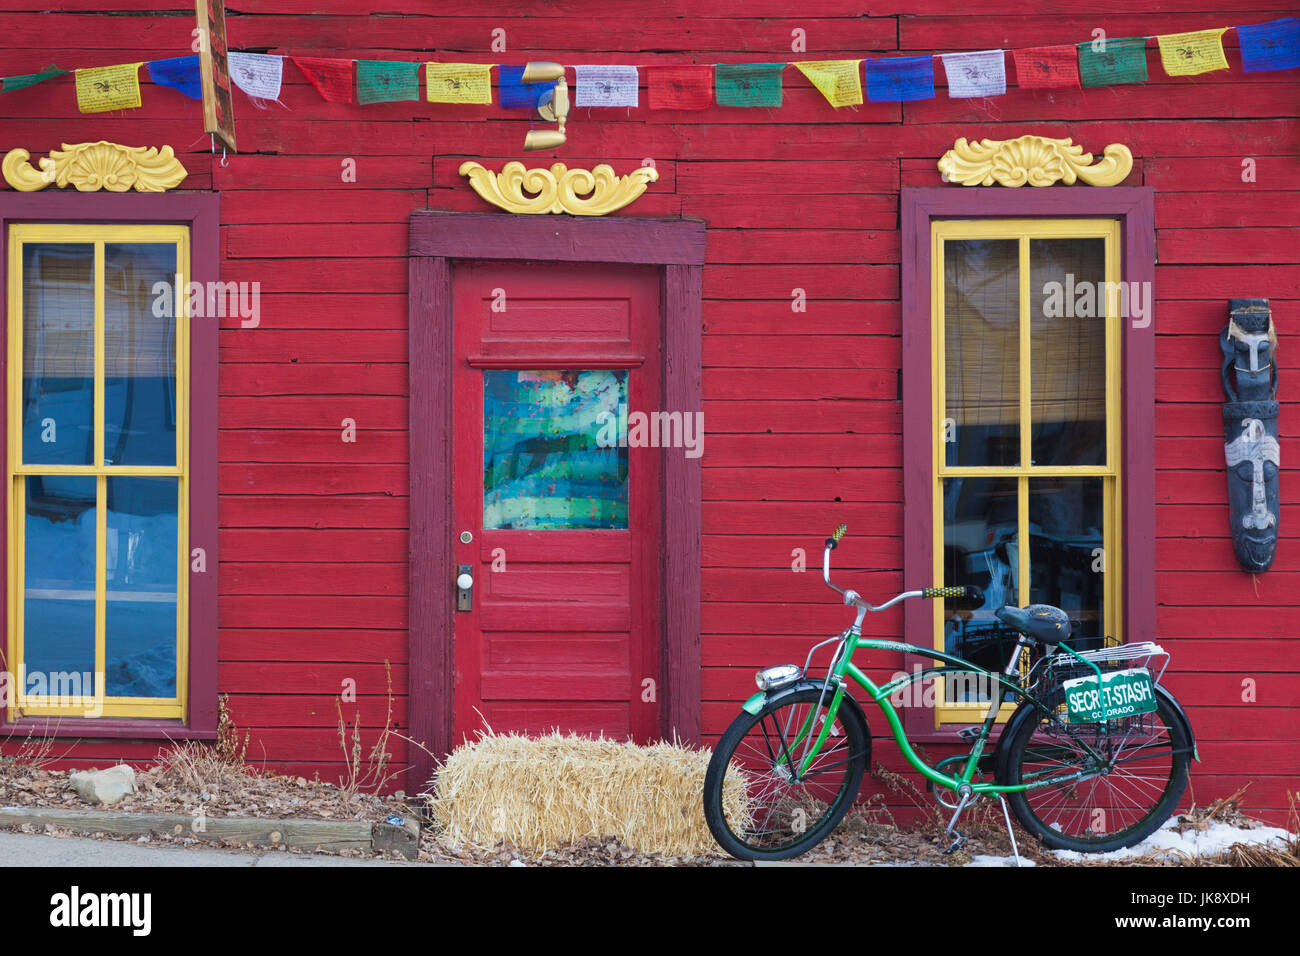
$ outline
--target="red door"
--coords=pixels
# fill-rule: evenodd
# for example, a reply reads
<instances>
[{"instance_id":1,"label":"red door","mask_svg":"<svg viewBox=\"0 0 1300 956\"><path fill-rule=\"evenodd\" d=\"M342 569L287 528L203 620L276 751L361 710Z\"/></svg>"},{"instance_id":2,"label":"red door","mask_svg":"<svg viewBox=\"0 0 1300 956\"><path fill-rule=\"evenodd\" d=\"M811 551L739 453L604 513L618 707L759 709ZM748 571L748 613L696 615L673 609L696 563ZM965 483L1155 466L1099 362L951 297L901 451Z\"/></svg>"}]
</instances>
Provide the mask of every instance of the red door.
<instances>
[{"instance_id":1,"label":"red door","mask_svg":"<svg viewBox=\"0 0 1300 956\"><path fill-rule=\"evenodd\" d=\"M455 562L458 577L469 572L474 584L457 592L454 719L456 744L488 725L497 732L573 731L644 742L658 735L660 474L659 447L627 447L623 423L629 411L658 409L661 389L659 276L656 269L599 264L465 263L453 269Z\"/></svg>"}]
</instances>

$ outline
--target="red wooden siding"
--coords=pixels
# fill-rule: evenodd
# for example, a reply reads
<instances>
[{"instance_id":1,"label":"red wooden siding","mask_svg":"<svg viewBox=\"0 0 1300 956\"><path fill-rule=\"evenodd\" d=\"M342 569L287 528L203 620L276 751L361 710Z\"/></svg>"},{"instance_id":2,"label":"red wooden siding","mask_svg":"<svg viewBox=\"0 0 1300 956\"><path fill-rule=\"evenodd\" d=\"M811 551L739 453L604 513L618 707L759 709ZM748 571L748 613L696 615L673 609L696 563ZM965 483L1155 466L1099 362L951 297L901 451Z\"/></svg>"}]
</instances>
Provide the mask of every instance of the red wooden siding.
<instances>
[{"instance_id":1,"label":"red wooden siding","mask_svg":"<svg viewBox=\"0 0 1300 956\"><path fill-rule=\"evenodd\" d=\"M1285 508L1275 569L1253 580L1235 568L1227 529L1216 336L1231 296L1271 297L1280 338L1284 502L1300 502L1300 324L1300 133L1297 72L1242 74L1232 31L1225 35L1231 72L1169 79L1149 48L1150 83L1088 90L1018 90L991 101L948 99L938 66L936 100L833 110L796 70L787 69L782 109L647 110L602 110L574 109L560 160L575 166L608 160L621 172L653 158L661 177L622 217L702 217L709 225L703 293L705 423L701 675L703 737L716 737L750 690L755 666L802 656L811 639L842 628L846 616L814 574L791 574L791 549L806 548L815 564L820 540L840 520L851 528L837 559L868 595L902 587L904 494L902 485L899 188L942 185L934 162L959 137L1069 136L1095 154L1112 141L1131 146L1136 164L1125 184L1154 187L1156 232L1155 493L1156 636L1174 653L1168 682L1187 706L1202 746L1190 793L1201 804L1251 781L1247 806L1278 820L1300 775L1296 599L1300 568L1300 518ZM79 116L70 77L0 96L4 149L20 146L39 156L65 142L106 139L133 145L173 145L191 172L183 189L221 191L222 279L262 283L260 328L225 319L220 336L220 688L251 738L250 759L296 772L339 772L334 699L354 679L367 746L384 720L385 660L391 660L397 727L409 727L406 666L408 517L408 220L413 209L486 210L456 172L466 157L494 166L518 158L529 118L495 108L408 103L351 106L325 102L286 64L283 103L260 112L235 93L241 154L223 169L206 150L198 103L145 82L141 110ZM397 59L556 60L566 63L742 62L1026 46L1177 31L1270 20L1295 13L1277 0L1172 0L1140 14L1129 0L1080 0L1063 16L1058 3L993 0L964 7L940 0L885 6L828 0L801 17L783 0L731 4L657 0L631 14L592 0L512 0L491 14L464 0L439 4L437 15L368 16L348 0L261 0L227 16L231 49ZM34 0L0 0L0 75L181 55L190 48L191 10L117 0L118 16L87 0L66 0L55 14ZM118 741L77 746L76 760L149 757L155 744ZM872 619L884 635L901 635L901 612ZM492 29L506 29L508 53L489 53ZM357 443L341 442L343 418L357 420ZM806 31L807 53L791 53L791 30ZM1257 682L1257 703L1241 702L1243 679ZM1245 157L1256 160L1256 182L1240 181ZM873 658L871 671L888 674L902 662ZM807 311L791 311L792 290L805 290ZM878 747L885 766L902 768L891 746ZM341 181L345 160L355 160L356 183Z\"/></svg>"}]
</instances>

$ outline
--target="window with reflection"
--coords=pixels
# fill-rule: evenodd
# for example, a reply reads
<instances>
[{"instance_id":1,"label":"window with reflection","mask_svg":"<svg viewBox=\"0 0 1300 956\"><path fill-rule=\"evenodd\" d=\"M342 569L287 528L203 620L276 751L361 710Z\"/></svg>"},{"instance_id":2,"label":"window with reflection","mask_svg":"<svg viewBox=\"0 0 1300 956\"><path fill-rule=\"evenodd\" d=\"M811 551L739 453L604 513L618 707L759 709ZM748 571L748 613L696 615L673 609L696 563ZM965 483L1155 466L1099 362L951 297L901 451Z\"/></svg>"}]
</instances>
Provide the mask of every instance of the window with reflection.
<instances>
[{"instance_id":1,"label":"window with reflection","mask_svg":"<svg viewBox=\"0 0 1300 956\"><path fill-rule=\"evenodd\" d=\"M996 671L1007 665L1018 637L993 616L1000 605L1054 604L1070 614L1076 649L1119 642L1119 555L1116 543L1119 494L1118 285L1118 224L1101 220L968 220L934 222L935 506L935 550L938 584L977 584L986 594L982 608L936 607L936 647ZM952 712L970 705L971 714L948 713L950 719L973 718L989 704L951 683L943 702Z\"/></svg>"},{"instance_id":2,"label":"window with reflection","mask_svg":"<svg viewBox=\"0 0 1300 956\"><path fill-rule=\"evenodd\" d=\"M186 638L186 325L175 315L175 284L188 282L188 229L183 226L24 224L10 226L11 259L22 269L10 284L10 343L18 362L10 364L10 489L13 517L9 542L11 606L16 610L8 644L18 678L16 709L19 715L183 717Z\"/></svg>"}]
</instances>

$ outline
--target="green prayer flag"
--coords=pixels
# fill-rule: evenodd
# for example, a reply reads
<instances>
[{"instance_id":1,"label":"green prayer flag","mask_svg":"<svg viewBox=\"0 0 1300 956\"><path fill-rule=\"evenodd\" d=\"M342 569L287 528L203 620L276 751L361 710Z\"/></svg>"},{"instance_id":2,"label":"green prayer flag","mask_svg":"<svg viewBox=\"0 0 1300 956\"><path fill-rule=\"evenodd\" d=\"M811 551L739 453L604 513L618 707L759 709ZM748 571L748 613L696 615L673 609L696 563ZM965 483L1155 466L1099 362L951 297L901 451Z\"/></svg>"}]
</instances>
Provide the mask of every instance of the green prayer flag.
<instances>
[{"instance_id":1,"label":"green prayer flag","mask_svg":"<svg viewBox=\"0 0 1300 956\"><path fill-rule=\"evenodd\" d=\"M1095 50L1092 42L1078 43L1080 79L1083 87L1094 87L1127 83L1147 82L1148 76L1145 49L1145 38L1108 39L1104 40L1104 51Z\"/></svg>"},{"instance_id":2,"label":"green prayer flag","mask_svg":"<svg viewBox=\"0 0 1300 956\"><path fill-rule=\"evenodd\" d=\"M782 106L782 73L786 63L753 63L733 65L718 64L715 68L715 97L718 105L741 107L757 107Z\"/></svg>"},{"instance_id":3,"label":"green prayer flag","mask_svg":"<svg viewBox=\"0 0 1300 956\"><path fill-rule=\"evenodd\" d=\"M60 75L64 75L68 72L55 66L48 66L44 72L0 78L0 91L9 91L16 90L31 86Z\"/></svg>"},{"instance_id":4,"label":"green prayer flag","mask_svg":"<svg viewBox=\"0 0 1300 956\"><path fill-rule=\"evenodd\" d=\"M418 99L418 71L422 64L406 62L357 60L357 99L360 104Z\"/></svg>"}]
</instances>

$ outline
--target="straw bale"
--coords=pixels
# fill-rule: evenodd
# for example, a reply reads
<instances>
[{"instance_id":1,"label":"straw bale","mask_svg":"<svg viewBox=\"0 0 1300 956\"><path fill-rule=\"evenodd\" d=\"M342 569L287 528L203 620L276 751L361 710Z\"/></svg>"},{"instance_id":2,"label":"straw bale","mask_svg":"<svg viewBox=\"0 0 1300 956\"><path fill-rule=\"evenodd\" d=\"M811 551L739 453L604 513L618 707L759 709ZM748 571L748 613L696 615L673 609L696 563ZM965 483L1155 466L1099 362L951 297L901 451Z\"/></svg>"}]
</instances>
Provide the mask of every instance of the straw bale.
<instances>
[{"instance_id":1,"label":"straw bale","mask_svg":"<svg viewBox=\"0 0 1300 956\"><path fill-rule=\"evenodd\" d=\"M719 852L704 822L701 791L711 753L664 742L647 745L556 733L538 737L490 733L455 750L437 770L430 782L430 810L445 842L484 849L505 842L529 852L541 852L587 838L614 838L639 853L688 856ZM747 784L741 775L730 774L724 798L733 820L748 812Z\"/></svg>"}]
</instances>

